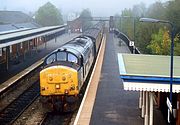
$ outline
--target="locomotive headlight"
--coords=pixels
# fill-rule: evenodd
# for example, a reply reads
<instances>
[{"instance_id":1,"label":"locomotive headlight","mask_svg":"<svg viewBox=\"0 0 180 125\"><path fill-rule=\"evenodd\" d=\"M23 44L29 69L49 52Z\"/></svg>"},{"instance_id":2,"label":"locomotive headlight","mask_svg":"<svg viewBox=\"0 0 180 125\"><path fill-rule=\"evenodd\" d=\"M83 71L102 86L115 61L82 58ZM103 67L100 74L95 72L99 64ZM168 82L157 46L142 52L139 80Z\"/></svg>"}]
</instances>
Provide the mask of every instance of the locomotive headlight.
<instances>
[{"instance_id":1,"label":"locomotive headlight","mask_svg":"<svg viewBox=\"0 0 180 125\"><path fill-rule=\"evenodd\" d=\"M58 84L56 84L55 87L56 89L60 89L60 85Z\"/></svg>"},{"instance_id":2,"label":"locomotive headlight","mask_svg":"<svg viewBox=\"0 0 180 125\"><path fill-rule=\"evenodd\" d=\"M65 94L68 94L69 92L69 90L65 89Z\"/></svg>"}]
</instances>

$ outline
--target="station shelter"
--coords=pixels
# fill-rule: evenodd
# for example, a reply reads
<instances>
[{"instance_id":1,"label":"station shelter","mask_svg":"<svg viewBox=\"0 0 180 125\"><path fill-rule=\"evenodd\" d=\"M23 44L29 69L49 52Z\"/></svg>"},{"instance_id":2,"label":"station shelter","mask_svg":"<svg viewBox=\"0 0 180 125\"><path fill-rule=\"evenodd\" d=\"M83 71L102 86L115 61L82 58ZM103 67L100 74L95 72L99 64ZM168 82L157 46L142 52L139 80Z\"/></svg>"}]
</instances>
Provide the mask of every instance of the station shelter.
<instances>
[{"instance_id":1,"label":"station shelter","mask_svg":"<svg viewBox=\"0 0 180 125\"><path fill-rule=\"evenodd\" d=\"M52 26L37 28L25 28L17 30L8 31L4 32L0 32L0 71L7 70L9 69L10 63L11 62L18 63L19 58L22 57L23 59L26 57L27 53L29 53L31 54L34 49L37 53L37 49L40 45L45 44L45 49L46 47L46 43L47 41L53 39L54 37L56 41L56 37L65 33L65 26L63 25L61 26Z\"/></svg>"},{"instance_id":2,"label":"station shelter","mask_svg":"<svg viewBox=\"0 0 180 125\"><path fill-rule=\"evenodd\" d=\"M168 105L169 101L170 83L170 56L154 55L132 54L124 54L118 53L118 58L120 77L123 81L124 90L133 91L138 91L140 92L139 101L139 107L141 110L141 117L144 118L144 124L147 125L153 125L153 106L156 101L157 106L161 109L164 116L167 120L168 122ZM173 91L172 108L173 112L172 116L174 117L176 124L176 125L180 125L180 111L179 107L180 97L180 62L180 57L178 56L174 56L174 67L173 84L172 93Z\"/></svg>"}]
</instances>

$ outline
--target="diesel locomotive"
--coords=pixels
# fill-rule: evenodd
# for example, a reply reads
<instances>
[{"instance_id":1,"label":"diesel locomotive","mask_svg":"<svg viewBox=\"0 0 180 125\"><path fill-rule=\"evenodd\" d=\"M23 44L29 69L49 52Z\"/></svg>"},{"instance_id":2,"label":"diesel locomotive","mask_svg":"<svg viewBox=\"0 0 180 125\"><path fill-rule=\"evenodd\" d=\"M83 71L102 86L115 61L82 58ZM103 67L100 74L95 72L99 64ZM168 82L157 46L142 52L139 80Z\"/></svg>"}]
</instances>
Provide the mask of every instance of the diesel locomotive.
<instances>
[{"instance_id":1,"label":"diesel locomotive","mask_svg":"<svg viewBox=\"0 0 180 125\"><path fill-rule=\"evenodd\" d=\"M44 100L46 100L55 110L68 111L72 110L72 106L78 101L78 96L82 87L83 86L92 65L95 60L100 47L104 32L104 27L105 23L103 22L98 22L98 23L87 29L82 35L75 38L59 48L55 50L47 56L44 60L44 64L43 68L40 73L40 94Z\"/></svg>"}]
</instances>

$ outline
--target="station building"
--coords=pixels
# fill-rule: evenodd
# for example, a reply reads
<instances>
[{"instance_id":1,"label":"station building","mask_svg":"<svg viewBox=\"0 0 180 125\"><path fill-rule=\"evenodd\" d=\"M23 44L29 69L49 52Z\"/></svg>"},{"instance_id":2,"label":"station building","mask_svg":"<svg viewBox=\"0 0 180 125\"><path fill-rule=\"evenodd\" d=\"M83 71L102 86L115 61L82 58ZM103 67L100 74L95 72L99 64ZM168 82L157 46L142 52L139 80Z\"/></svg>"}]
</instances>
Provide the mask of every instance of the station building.
<instances>
[{"instance_id":1,"label":"station building","mask_svg":"<svg viewBox=\"0 0 180 125\"><path fill-rule=\"evenodd\" d=\"M38 24L36 23L34 19L23 13L18 11L0 11L0 67L1 71L5 71L9 69L9 67L13 64L17 64L22 61L29 57L28 55L30 55L34 52L37 52L39 47L44 44L46 47L46 42L50 40L51 39L58 37L57 36L65 33L65 26L58 26L42 27Z\"/></svg>"}]
</instances>

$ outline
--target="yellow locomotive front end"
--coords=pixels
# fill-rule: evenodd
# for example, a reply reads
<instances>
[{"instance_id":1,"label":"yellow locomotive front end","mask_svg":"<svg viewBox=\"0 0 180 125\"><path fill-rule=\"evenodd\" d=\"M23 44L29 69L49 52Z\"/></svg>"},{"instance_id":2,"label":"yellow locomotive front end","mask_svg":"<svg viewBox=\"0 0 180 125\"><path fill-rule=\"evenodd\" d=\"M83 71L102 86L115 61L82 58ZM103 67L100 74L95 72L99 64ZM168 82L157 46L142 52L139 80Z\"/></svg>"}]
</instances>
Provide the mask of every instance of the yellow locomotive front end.
<instances>
[{"instance_id":1,"label":"yellow locomotive front end","mask_svg":"<svg viewBox=\"0 0 180 125\"><path fill-rule=\"evenodd\" d=\"M66 66L62 66L56 65L58 66L53 66L43 69L40 73L40 92L41 96L49 96L58 95L62 96L65 95L72 96L70 95L75 95L79 94L78 85L78 74L77 70L74 69Z\"/></svg>"}]
</instances>

